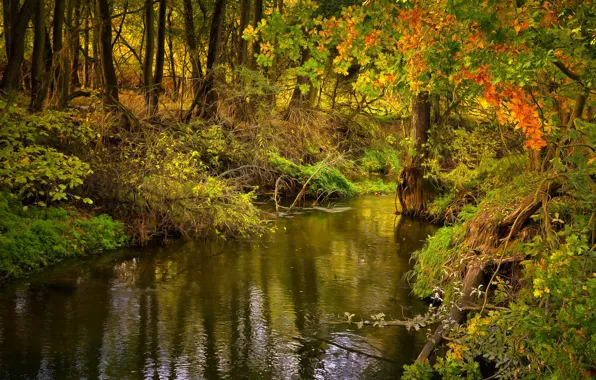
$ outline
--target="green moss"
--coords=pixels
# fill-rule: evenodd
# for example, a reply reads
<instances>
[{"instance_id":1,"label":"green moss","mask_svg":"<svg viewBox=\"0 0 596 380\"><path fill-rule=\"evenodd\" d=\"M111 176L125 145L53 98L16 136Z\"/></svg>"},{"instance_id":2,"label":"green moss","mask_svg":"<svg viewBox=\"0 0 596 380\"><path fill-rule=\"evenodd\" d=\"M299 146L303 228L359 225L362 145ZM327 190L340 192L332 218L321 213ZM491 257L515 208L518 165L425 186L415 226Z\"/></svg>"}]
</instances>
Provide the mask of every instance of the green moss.
<instances>
[{"instance_id":1,"label":"green moss","mask_svg":"<svg viewBox=\"0 0 596 380\"><path fill-rule=\"evenodd\" d=\"M355 196L358 192L357 187L341 173L338 169L331 167L324 163L319 163L315 165L299 165L290 160L282 157L275 153L269 154L269 160L271 164L285 174L296 179L302 184L306 182L316 171L316 174L309 183L308 195L315 197L322 195L329 196L346 197ZM324 166L319 170L320 165Z\"/></svg>"},{"instance_id":2,"label":"green moss","mask_svg":"<svg viewBox=\"0 0 596 380\"><path fill-rule=\"evenodd\" d=\"M24 275L28 272L60 261L66 258L91 254L119 247L126 243L127 239L122 224L113 220L107 215L87 218L75 212L56 207L49 207L45 208L37 207L26 208L15 198L4 192L0 192L0 281Z\"/></svg>"}]
</instances>

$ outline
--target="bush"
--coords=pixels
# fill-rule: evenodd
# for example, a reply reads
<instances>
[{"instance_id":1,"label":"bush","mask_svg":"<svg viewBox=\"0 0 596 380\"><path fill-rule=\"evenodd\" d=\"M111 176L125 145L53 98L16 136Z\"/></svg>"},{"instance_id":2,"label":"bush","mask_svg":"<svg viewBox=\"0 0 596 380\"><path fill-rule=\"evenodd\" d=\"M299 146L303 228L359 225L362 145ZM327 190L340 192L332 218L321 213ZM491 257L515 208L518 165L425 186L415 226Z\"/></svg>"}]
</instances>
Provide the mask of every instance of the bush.
<instances>
[{"instance_id":1,"label":"bush","mask_svg":"<svg viewBox=\"0 0 596 380\"><path fill-rule=\"evenodd\" d=\"M94 164L94 174L86 181L91 191L96 192L96 198L117 218L126 222L137 243L146 243L153 235L206 235L214 233L220 235L246 235L263 232L264 227L259 210L253 205L254 191L244 192L229 181L209 175L209 166L201 160L206 157L211 165L218 166L225 143L218 127L206 129L200 136L212 136L212 140L199 144L192 129L176 131L146 128L140 135L132 135L116 147L108 147L95 156Z\"/></svg>"},{"instance_id":2,"label":"bush","mask_svg":"<svg viewBox=\"0 0 596 380\"><path fill-rule=\"evenodd\" d=\"M14 107L0 100L0 186L16 194L27 203L33 203L41 206L69 198L80 199L80 197L71 193L74 188L82 185L84 177L91 173L90 166L76 156L63 153L54 147L59 147L67 149L67 145L76 143L85 146L95 134L87 127L74 124L67 113L49 112L42 114L29 114L23 109ZM85 198L84 202L91 203L90 199Z\"/></svg>"}]
</instances>

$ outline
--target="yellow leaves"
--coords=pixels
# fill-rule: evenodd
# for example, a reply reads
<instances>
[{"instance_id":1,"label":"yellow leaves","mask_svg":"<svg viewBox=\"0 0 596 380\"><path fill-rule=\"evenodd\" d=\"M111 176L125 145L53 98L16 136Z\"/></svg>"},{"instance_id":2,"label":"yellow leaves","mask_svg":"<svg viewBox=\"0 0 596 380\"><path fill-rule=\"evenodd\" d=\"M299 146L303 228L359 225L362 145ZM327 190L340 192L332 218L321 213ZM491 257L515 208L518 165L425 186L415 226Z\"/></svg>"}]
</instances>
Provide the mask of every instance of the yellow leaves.
<instances>
[{"instance_id":1,"label":"yellow leaves","mask_svg":"<svg viewBox=\"0 0 596 380\"><path fill-rule=\"evenodd\" d=\"M252 39L256 38L256 32L254 27L252 26L254 25L248 25L245 29L243 33L243 38L248 39Z\"/></svg>"},{"instance_id":2,"label":"yellow leaves","mask_svg":"<svg viewBox=\"0 0 596 380\"><path fill-rule=\"evenodd\" d=\"M469 350L469 347L465 346L461 344L453 343L449 343L448 347L449 346L450 350L448 354L451 358L458 361L463 360L463 356L465 352Z\"/></svg>"},{"instance_id":3,"label":"yellow leaves","mask_svg":"<svg viewBox=\"0 0 596 380\"><path fill-rule=\"evenodd\" d=\"M550 290L545 284L543 279L539 278L535 278L533 282L534 287L534 291L533 294L536 298L540 298L544 296L545 293L550 294Z\"/></svg>"}]
</instances>

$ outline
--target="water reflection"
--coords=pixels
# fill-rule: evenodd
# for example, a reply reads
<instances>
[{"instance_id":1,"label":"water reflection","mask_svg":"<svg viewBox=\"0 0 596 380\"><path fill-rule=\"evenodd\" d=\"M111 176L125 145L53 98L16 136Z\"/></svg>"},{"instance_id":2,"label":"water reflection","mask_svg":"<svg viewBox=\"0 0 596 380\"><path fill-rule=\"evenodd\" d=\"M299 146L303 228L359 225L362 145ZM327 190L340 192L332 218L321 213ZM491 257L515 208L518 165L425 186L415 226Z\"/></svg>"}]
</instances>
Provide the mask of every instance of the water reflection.
<instances>
[{"instance_id":1,"label":"water reflection","mask_svg":"<svg viewBox=\"0 0 596 380\"><path fill-rule=\"evenodd\" d=\"M322 378L394 378L400 373L402 365L413 360L426 339L424 332L413 334L400 327L356 329L345 325L329 325L321 323L349 311L365 318L382 311L390 317L409 316L422 310L423 305L410 297L403 275L410 268L409 255L433 229L411 220L394 220L392 197L363 197L349 203L351 210L342 213L310 212L291 219L278 221L278 231L266 241L178 242L167 247L117 253L92 260L68 263L29 280L15 283L0 292L0 378L87 378L92 379L181 378Z\"/></svg>"}]
</instances>

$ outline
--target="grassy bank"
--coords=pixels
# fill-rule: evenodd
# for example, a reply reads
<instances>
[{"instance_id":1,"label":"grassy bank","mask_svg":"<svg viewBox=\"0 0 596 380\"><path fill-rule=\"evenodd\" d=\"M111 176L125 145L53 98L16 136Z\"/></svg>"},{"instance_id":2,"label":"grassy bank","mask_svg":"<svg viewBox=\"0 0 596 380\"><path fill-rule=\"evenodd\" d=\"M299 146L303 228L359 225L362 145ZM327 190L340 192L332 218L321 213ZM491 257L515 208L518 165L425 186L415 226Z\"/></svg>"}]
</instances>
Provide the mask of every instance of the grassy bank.
<instances>
[{"instance_id":1,"label":"grassy bank","mask_svg":"<svg viewBox=\"0 0 596 380\"><path fill-rule=\"evenodd\" d=\"M90 255L117 248L126 244L128 240L123 224L113 220L109 215L88 216L74 210L69 210L59 207L41 207L37 206L25 207L15 196L5 192L0 192L0 284L12 278L21 277L29 272L61 261L65 259Z\"/></svg>"}]
</instances>

